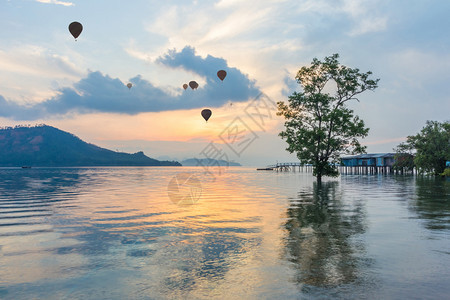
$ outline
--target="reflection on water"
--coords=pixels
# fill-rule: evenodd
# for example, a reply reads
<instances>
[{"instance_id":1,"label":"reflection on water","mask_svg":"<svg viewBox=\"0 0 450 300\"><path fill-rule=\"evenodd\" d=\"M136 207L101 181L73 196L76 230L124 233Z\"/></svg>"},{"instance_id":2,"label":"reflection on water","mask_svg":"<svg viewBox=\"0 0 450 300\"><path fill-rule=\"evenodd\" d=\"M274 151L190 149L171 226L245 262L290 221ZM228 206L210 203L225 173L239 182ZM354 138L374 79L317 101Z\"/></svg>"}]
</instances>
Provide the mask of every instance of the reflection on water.
<instances>
[{"instance_id":1,"label":"reflection on water","mask_svg":"<svg viewBox=\"0 0 450 300\"><path fill-rule=\"evenodd\" d=\"M342 194L339 190L338 182L325 182L322 186L318 186L314 183L313 187L299 191L297 199L291 199L287 213L288 217L285 227L288 232L287 249L290 261L295 263L295 267L298 271L295 279L299 284L303 284L303 290L307 291L314 287L333 287L355 282L358 278L359 268L368 268L360 253L364 253L364 243L355 238L365 232L366 223L366 216L361 202L343 201Z\"/></svg>"},{"instance_id":2,"label":"reflection on water","mask_svg":"<svg viewBox=\"0 0 450 300\"><path fill-rule=\"evenodd\" d=\"M11 299L171 299L175 298L208 299L353 298L438 298L448 293L449 267L449 181L426 178L383 176L346 176L317 187L310 173L291 173L259 172L246 168L234 168L210 181L198 168L145 168L66 168L0 169L0 298ZM180 178L197 178L192 186L197 190L201 186L201 197L191 205L176 205L169 195L191 195L191 189L180 188Z\"/></svg>"},{"instance_id":3,"label":"reflection on water","mask_svg":"<svg viewBox=\"0 0 450 300\"><path fill-rule=\"evenodd\" d=\"M431 180L430 178L422 177L415 181L415 187L416 189L414 198L410 206L411 210L417 214L417 218L424 220L426 225L425 225L427 229L439 231L442 230L450 231L450 180ZM446 250L450 252L450 248Z\"/></svg>"}]
</instances>

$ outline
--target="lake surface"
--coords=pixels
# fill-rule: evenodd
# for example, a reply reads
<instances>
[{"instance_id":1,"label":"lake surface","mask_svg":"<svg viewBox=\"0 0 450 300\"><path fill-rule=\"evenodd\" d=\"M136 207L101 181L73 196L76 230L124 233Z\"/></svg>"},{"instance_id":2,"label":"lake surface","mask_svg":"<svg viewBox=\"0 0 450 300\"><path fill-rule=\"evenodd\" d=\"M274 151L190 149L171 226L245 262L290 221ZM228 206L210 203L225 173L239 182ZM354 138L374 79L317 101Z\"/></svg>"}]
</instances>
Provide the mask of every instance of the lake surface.
<instances>
[{"instance_id":1,"label":"lake surface","mask_svg":"<svg viewBox=\"0 0 450 300\"><path fill-rule=\"evenodd\" d=\"M56 168L0 169L0 299L310 299L447 299L450 292L450 181L426 177L371 175L347 175L334 179L327 179L319 189L311 173L258 171L253 168L234 167L210 170L210 174L204 173L202 168L176 167L98 168Z\"/></svg>"}]
</instances>

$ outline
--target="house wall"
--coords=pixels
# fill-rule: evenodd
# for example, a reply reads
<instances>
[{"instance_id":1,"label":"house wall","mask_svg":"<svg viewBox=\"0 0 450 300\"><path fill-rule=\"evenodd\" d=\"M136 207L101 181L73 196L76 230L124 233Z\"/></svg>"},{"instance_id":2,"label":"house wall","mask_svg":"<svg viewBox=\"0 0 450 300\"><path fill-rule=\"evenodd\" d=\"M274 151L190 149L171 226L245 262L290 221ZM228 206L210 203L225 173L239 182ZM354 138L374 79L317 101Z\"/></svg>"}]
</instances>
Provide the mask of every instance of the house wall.
<instances>
[{"instance_id":1,"label":"house wall","mask_svg":"<svg viewBox=\"0 0 450 300\"><path fill-rule=\"evenodd\" d=\"M342 159L342 161L343 165L349 167L358 165L357 164L357 160L355 159Z\"/></svg>"},{"instance_id":2,"label":"house wall","mask_svg":"<svg viewBox=\"0 0 450 300\"><path fill-rule=\"evenodd\" d=\"M382 157L378 157L377 160L377 166L384 166L384 159Z\"/></svg>"},{"instance_id":3,"label":"house wall","mask_svg":"<svg viewBox=\"0 0 450 300\"><path fill-rule=\"evenodd\" d=\"M342 163L344 166L351 167L361 166L384 167L392 167L394 163L394 157L392 156L388 156L386 157L374 157L354 158L342 159Z\"/></svg>"},{"instance_id":4,"label":"house wall","mask_svg":"<svg viewBox=\"0 0 450 300\"><path fill-rule=\"evenodd\" d=\"M385 160L385 166L393 166L394 162L394 158L392 157L386 157Z\"/></svg>"}]
</instances>

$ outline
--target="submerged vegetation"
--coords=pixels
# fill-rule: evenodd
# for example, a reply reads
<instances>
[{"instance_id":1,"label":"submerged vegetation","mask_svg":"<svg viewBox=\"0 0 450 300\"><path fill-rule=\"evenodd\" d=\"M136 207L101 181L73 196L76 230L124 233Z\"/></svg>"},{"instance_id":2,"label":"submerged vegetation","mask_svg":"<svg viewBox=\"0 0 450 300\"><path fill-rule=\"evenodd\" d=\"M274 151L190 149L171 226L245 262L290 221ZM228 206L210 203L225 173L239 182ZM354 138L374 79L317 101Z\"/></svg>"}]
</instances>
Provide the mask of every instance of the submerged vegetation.
<instances>
[{"instance_id":1,"label":"submerged vegetation","mask_svg":"<svg viewBox=\"0 0 450 300\"><path fill-rule=\"evenodd\" d=\"M447 168L444 170L445 171L440 174L441 176L450 177L450 168Z\"/></svg>"},{"instance_id":2,"label":"submerged vegetation","mask_svg":"<svg viewBox=\"0 0 450 300\"><path fill-rule=\"evenodd\" d=\"M285 130L278 134L288 143L287 152L296 153L301 163L313 165L313 173L320 184L322 176L339 176L337 166L340 162L340 155L354 153L365 153L365 148L357 139L367 137L369 129L365 127L364 121L354 115L353 110L347 107L347 102L354 100L360 101L356 96L367 90L376 90L379 79L370 79L372 72L361 73L358 68L353 69L340 64L338 60L339 54L334 54L321 61L314 57L310 66L304 66L298 71L296 79L302 88L302 92L294 92L289 98L287 104L283 101L278 102L278 114L286 119L285 124ZM329 92L330 88L334 92Z\"/></svg>"},{"instance_id":3,"label":"submerged vegetation","mask_svg":"<svg viewBox=\"0 0 450 300\"><path fill-rule=\"evenodd\" d=\"M406 142L401 143L394 149L396 152L396 167L411 169L416 168L421 173L446 176L450 176L450 169L446 168L446 164L450 159L450 122L446 121L441 123L436 121L427 121L425 125L420 132L415 135L408 136Z\"/></svg>"}]
</instances>

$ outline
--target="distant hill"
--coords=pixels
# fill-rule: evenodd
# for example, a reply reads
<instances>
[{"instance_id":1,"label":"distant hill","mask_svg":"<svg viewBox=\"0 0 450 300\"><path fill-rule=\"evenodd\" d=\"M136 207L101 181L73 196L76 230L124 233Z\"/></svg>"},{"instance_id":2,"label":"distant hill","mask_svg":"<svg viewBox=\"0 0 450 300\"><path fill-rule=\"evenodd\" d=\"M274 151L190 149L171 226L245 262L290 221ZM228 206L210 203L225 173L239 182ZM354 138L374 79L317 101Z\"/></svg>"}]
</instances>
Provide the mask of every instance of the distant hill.
<instances>
[{"instance_id":1,"label":"distant hill","mask_svg":"<svg viewBox=\"0 0 450 300\"><path fill-rule=\"evenodd\" d=\"M180 163L171 161L160 161L147 157L143 152L139 152L132 154L116 152L87 143L72 134L47 125L41 125L33 127L27 127L23 126L9 127L0 129L0 167L35 166L141 166L180 166Z\"/></svg>"},{"instance_id":2,"label":"distant hill","mask_svg":"<svg viewBox=\"0 0 450 300\"><path fill-rule=\"evenodd\" d=\"M231 162L223 160L218 160L206 158L207 159L202 159L190 158L192 159L187 159L182 161L181 164L184 166L241 166L241 164L235 162Z\"/></svg>"}]
</instances>

